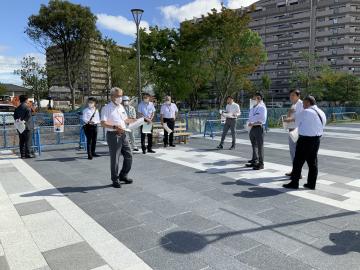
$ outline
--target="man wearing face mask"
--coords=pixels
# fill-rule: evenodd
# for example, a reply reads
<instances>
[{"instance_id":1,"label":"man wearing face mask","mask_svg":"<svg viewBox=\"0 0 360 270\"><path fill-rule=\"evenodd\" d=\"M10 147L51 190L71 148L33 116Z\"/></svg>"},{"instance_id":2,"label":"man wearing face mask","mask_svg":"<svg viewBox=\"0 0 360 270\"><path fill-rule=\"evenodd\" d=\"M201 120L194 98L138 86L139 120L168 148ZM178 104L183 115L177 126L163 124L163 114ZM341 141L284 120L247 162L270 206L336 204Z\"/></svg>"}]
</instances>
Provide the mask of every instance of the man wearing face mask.
<instances>
[{"instance_id":1,"label":"man wearing face mask","mask_svg":"<svg viewBox=\"0 0 360 270\"><path fill-rule=\"evenodd\" d=\"M248 126L251 128L249 134L250 139L252 147L252 159L245 165L248 167L253 167L254 170L259 170L264 169L264 126L266 122L267 116L267 109L263 101L263 97L261 93L256 93L253 98L255 105L250 109Z\"/></svg>"},{"instance_id":2,"label":"man wearing face mask","mask_svg":"<svg viewBox=\"0 0 360 270\"><path fill-rule=\"evenodd\" d=\"M161 123L163 126L165 122L167 125L172 131L169 136L169 134L164 128L164 147L170 146L171 147L175 147L174 142L173 144L174 131L176 115L178 113L178 109L176 105L176 104L171 102L171 96L167 96L166 95L164 104L161 107L161 113L160 111L161 117Z\"/></svg>"},{"instance_id":3,"label":"man wearing face mask","mask_svg":"<svg viewBox=\"0 0 360 270\"><path fill-rule=\"evenodd\" d=\"M127 114L128 118L136 120L136 109L132 106L129 104L130 100L128 96L123 96L122 99L123 105ZM136 145L135 140L135 136L134 131L126 131L126 134L128 137L133 151L139 151L138 147Z\"/></svg>"},{"instance_id":4,"label":"man wearing face mask","mask_svg":"<svg viewBox=\"0 0 360 270\"><path fill-rule=\"evenodd\" d=\"M150 96L148 93L144 93L143 96L143 101L139 104L138 108L138 112L141 117L144 117L145 123L146 121L145 125L148 124L152 124L152 121L154 117L156 111L154 105L150 100ZM152 150L152 138L153 140L152 132L146 134L142 132L143 128L143 125L140 129L141 135L141 145L143 154L146 154L146 149L148 153L154 153L156 152ZM145 139L146 135L147 135L148 143L147 147L146 148Z\"/></svg>"},{"instance_id":5,"label":"man wearing face mask","mask_svg":"<svg viewBox=\"0 0 360 270\"><path fill-rule=\"evenodd\" d=\"M89 97L87 103L88 107L83 110L82 117L82 119L84 123L83 129L87 140L87 147L88 159L91 160L95 157L99 157L100 156L95 153L96 148L97 136L97 125L100 124L100 118L99 113L96 107L96 104L97 100L93 97Z\"/></svg>"},{"instance_id":6,"label":"man wearing face mask","mask_svg":"<svg viewBox=\"0 0 360 270\"><path fill-rule=\"evenodd\" d=\"M130 184L134 181L127 176L130 171L132 164L132 153L130 148L128 139L125 132L126 124L132 123L134 121L128 118L125 110L122 104L122 100L123 90L119 88L115 87L110 90L111 100L102 110L101 115L101 124L106 130L106 134L110 155L111 179L115 188L121 188L120 180L128 184ZM120 171L120 164L121 154L123 157L123 165Z\"/></svg>"}]
</instances>

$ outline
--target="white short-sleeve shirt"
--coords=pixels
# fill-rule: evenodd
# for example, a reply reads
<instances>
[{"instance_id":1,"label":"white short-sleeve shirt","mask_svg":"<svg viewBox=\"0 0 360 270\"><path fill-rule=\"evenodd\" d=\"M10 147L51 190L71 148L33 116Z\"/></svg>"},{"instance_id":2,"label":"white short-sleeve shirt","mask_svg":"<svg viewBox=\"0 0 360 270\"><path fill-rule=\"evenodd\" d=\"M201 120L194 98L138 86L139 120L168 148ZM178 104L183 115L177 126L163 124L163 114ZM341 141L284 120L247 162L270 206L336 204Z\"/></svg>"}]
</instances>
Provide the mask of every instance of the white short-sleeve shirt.
<instances>
[{"instance_id":1,"label":"white short-sleeve shirt","mask_svg":"<svg viewBox=\"0 0 360 270\"><path fill-rule=\"evenodd\" d=\"M110 125L114 125L119 126L124 129L126 128L126 124L125 121L128 117L126 112L123 106L121 105L116 105L115 103L111 102L109 103L103 107L101 114L101 121L105 121ZM116 131L113 129L108 129L107 127L106 131Z\"/></svg>"},{"instance_id":2,"label":"white short-sleeve shirt","mask_svg":"<svg viewBox=\"0 0 360 270\"><path fill-rule=\"evenodd\" d=\"M93 122L95 124L99 124L100 122L100 118L99 111L95 108L92 109L88 107L84 109L82 115L82 119L85 124L89 122L91 118L91 122ZM94 113L95 111L95 115Z\"/></svg>"},{"instance_id":3,"label":"white short-sleeve shirt","mask_svg":"<svg viewBox=\"0 0 360 270\"><path fill-rule=\"evenodd\" d=\"M168 104L170 105L164 103L161 107L161 109L160 113L163 117L164 118L175 118L178 111L178 109L175 103Z\"/></svg>"}]
</instances>

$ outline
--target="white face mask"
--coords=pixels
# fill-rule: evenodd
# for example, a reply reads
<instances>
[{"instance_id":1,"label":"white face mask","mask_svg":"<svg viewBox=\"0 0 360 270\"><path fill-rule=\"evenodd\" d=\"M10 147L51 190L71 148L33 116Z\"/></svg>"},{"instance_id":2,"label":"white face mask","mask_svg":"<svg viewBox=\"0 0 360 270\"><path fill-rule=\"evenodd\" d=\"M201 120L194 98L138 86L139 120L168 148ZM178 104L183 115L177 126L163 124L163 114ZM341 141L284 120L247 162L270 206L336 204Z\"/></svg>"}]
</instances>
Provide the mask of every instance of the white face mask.
<instances>
[{"instance_id":1,"label":"white face mask","mask_svg":"<svg viewBox=\"0 0 360 270\"><path fill-rule=\"evenodd\" d=\"M115 99L115 103L118 105L121 105L122 101L122 97L118 97Z\"/></svg>"},{"instance_id":2,"label":"white face mask","mask_svg":"<svg viewBox=\"0 0 360 270\"><path fill-rule=\"evenodd\" d=\"M171 103L171 101L165 101L165 104L170 105Z\"/></svg>"},{"instance_id":3,"label":"white face mask","mask_svg":"<svg viewBox=\"0 0 360 270\"><path fill-rule=\"evenodd\" d=\"M93 108L95 107L95 103L88 103L88 107L92 109Z\"/></svg>"},{"instance_id":4,"label":"white face mask","mask_svg":"<svg viewBox=\"0 0 360 270\"><path fill-rule=\"evenodd\" d=\"M147 99L142 100L146 103L149 103L150 99L147 98Z\"/></svg>"},{"instance_id":5,"label":"white face mask","mask_svg":"<svg viewBox=\"0 0 360 270\"><path fill-rule=\"evenodd\" d=\"M124 101L123 104L124 105L126 106L129 105L129 101Z\"/></svg>"}]
</instances>

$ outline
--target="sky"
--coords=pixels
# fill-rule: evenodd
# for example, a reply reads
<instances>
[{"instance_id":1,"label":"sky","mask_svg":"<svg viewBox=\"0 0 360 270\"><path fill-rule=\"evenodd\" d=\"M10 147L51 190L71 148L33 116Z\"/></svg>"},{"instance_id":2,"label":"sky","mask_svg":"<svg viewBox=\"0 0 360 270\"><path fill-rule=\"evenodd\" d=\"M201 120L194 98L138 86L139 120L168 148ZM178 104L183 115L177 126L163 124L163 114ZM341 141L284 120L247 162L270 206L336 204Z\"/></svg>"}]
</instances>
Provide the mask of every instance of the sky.
<instances>
[{"instance_id":1,"label":"sky","mask_svg":"<svg viewBox=\"0 0 360 270\"><path fill-rule=\"evenodd\" d=\"M181 21L205 14L214 8L220 9L222 1L229 8L238 8L244 6L248 6L257 0L69 0L71 2L90 7L91 11L98 17L97 26L103 35L111 38L121 45L127 46L134 42L135 34L136 30L130 10L133 8L140 8L144 10L141 26L146 28L150 26L157 25L161 27L178 27ZM28 17L38 13L41 4L47 4L48 0L0 0L0 82L5 83L22 84L21 80L18 76L13 74L14 70L19 68L21 59L25 56L31 55L37 58L41 63L45 62L44 51L38 47L28 38L24 32L27 24Z\"/></svg>"}]
</instances>

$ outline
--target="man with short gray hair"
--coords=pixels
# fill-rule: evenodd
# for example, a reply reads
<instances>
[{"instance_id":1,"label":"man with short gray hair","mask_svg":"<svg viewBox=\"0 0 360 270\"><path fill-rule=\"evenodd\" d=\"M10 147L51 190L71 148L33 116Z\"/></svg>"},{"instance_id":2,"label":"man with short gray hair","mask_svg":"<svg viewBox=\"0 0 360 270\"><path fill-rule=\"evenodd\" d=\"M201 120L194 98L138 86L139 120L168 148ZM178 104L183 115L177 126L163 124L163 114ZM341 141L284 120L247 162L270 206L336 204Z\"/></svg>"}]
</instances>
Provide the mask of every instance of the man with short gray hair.
<instances>
[{"instance_id":1,"label":"man with short gray hair","mask_svg":"<svg viewBox=\"0 0 360 270\"><path fill-rule=\"evenodd\" d=\"M132 154L127 137L125 132L126 124L133 122L133 120L127 118L127 114L122 104L123 89L115 87L110 90L111 100L102 110L101 115L101 124L106 130L106 134L110 155L111 179L115 188L121 188L120 180L128 184L130 184L134 181L128 177L128 173L130 172L132 164ZM120 161L121 155L124 157L122 168L120 171Z\"/></svg>"}]
</instances>

